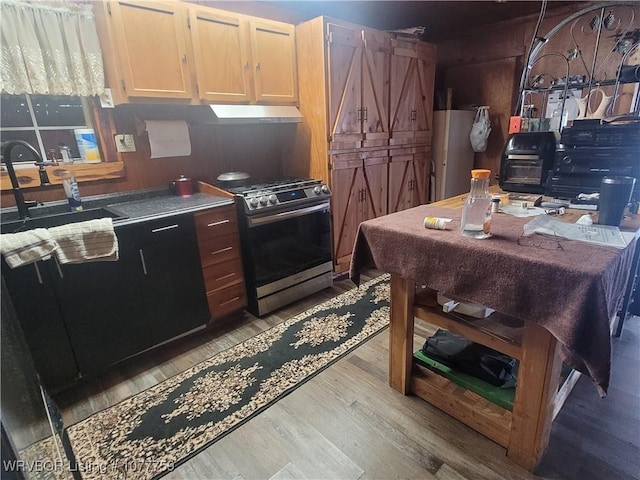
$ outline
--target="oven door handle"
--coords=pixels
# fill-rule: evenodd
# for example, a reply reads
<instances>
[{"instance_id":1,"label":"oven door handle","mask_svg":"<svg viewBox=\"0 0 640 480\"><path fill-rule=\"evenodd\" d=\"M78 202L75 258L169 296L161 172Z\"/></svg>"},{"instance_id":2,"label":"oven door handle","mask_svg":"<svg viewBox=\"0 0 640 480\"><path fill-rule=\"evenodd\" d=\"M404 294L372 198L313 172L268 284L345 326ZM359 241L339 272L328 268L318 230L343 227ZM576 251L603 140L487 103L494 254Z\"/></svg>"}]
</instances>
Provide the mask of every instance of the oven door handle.
<instances>
[{"instance_id":1,"label":"oven door handle","mask_svg":"<svg viewBox=\"0 0 640 480\"><path fill-rule=\"evenodd\" d=\"M329 202L324 202L324 203L294 210L270 215L255 217L249 217L249 228L258 226L283 220L302 216L326 209L330 206Z\"/></svg>"}]
</instances>

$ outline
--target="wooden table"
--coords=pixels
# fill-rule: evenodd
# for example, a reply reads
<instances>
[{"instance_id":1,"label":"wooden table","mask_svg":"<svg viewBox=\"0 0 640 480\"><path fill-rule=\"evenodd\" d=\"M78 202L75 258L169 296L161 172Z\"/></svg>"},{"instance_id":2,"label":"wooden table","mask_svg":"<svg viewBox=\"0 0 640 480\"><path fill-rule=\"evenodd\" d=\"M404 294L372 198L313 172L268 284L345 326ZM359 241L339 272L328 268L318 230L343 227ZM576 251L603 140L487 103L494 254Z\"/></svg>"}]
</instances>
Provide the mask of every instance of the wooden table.
<instances>
[{"instance_id":1,"label":"wooden table","mask_svg":"<svg viewBox=\"0 0 640 480\"><path fill-rule=\"evenodd\" d=\"M397 265L387 268L375 260L376 267L391 273L391 285L390 300L391 308L389 350L389 382L391 387L404 394L413 393L427 401L506 448L507 457L527 470L533 470L541 458L547 446L552 422L579 376L576 371L561 385L561 370L560 343L547 329L532 321L524 320L516 335L505 334L504 324L497 320L493 326L489 316L480 329L471 322L461 322L450 316L425 306L415 280L393 272ZM418 367L413 360L414 336L414 321L415 317L511 356L519 360L518 379L512 411L503 408L427 369ZM378 241L383 249L383 242L365 234L362 227L354 252L354 259L367 255L377 257L370 244ZM466 194L429 205L461 209ZM586 211L571 211L566 218L577 218ZM398 228L398 236L407 235L403 228ZM357 268L357 259L351 267ZM639 221L635 218L631 228ZM625 258L633 256L625 252ZM630 260L626 259L626 266L630 265Z\"/></svg>"}]
</instances>

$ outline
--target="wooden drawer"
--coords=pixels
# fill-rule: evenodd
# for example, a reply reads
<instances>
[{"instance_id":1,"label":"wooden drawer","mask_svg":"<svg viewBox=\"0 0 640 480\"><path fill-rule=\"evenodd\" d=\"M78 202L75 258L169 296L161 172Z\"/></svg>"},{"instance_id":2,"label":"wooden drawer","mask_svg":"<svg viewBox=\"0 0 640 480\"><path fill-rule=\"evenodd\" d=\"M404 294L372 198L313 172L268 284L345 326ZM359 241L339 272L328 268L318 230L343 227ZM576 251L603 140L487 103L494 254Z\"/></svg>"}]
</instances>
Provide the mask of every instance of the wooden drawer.
<instances>
[{"instance_id":1,"label":"wooden drawer","mask_svg":"<svg viewBox=\"0 0 640 480\"><path fill-rule=\"evenodd\" d=\"M207 294L209 308L212 319L216 319L235 311L243 309L247 303L246 292L244 283L240 283L226 288L214 291Z\"/></svg>"},{"instance_id":2,"label":"wooden drawer","mask_svg":"<svg viewBox=\"0 0 640 480\"><path fill-rule=\"evenodd\" d=\"M206 291L209 293L215 290L221 289L237 283L242 283L244 279L243 275L242 262L240 258L237 258L204 268L203 269L203 273Z\"/></svg>"},{"instance_id":3,"label":"wooden drawer","mask_svg":"<svg viewBox=\"0 0 640 480\"><path fill-rule=\"evenodd\" d=\"M195 213L194 216L197 234L200 242L237 232L237 217L234 205L224 207L220 207L209 210L203 212Z\"/></svg>"},{"instance_id":4,"label":"wooden drawer","mask_svg":"<svg viewBox=\"0 0 640 480\"><path fill-rule=\"evenodd\" d=\"M199 241L199 248L202 267L203 269L211 265L214 265L234 259L239 259L241 256L239 241L237 233L229 234L203 241Z\"/></svg>"}]
</instances>

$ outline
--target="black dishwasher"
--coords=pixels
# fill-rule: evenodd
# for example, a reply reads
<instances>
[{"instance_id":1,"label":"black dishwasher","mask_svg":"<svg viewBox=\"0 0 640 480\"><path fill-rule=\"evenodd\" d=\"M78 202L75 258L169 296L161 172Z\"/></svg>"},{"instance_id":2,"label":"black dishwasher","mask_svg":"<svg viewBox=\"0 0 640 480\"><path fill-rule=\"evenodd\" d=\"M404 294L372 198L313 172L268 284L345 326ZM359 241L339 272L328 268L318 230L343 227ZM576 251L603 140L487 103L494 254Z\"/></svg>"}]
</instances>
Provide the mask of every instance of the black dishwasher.
<instances>
[{"instance_id":1,"label":"black dishwasher","mask_svg":"<svg viewBox=\"0 0 640 480\"><path fill-rule=\"evenodd\" d=\"M116 262L97 262L65 265L61 266L61 275L53 282L81 374L93 373L144 350L206 324L209 314L196 239L193 215L189 213L164 218L116 226L120 259Z\"/></svg>"}]
</instances>

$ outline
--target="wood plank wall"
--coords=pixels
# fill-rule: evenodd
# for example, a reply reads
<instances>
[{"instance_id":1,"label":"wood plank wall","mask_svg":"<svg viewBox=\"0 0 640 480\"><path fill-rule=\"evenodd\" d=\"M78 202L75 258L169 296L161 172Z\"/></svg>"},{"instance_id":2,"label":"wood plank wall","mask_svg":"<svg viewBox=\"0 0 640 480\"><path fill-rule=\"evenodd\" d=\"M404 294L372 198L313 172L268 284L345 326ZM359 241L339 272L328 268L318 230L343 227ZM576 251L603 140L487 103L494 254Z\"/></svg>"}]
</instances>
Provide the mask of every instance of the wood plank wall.
<instances>
[{"instance_id":1,"label":"wood plank wall","mask_svg":"<svg viewBox=\"0 0 640 480\"><path fill-rule=\"evenodd\" d=\"M468 104L491 105L492 132L487 152L476 154L475 167L490 168L494 174L498 173L503 145L507 137L508 119L514 110L522 66L538 18L534 16L480 28L454 40L438 43L437 90L443 91L453 87L453 109ZM255 178L273 178L284 173L281 160L292 147L295 129L301 127L293 125L206 126L191 124L192 156L183 158L150 159L147 132L142 132L135 137L138 152L122 154L127 173L126 178L79 185L83 196L161 186L182 174L212 183L220 172L234 170L245 171ZM237 10L242 3L242 12L296 24L296 15L260 2L212 2L200 0L190 0L194 3L203 3L209 6ZM116 108L115 119L118 133L135 131L135 118L140 116L144 108L129 105ZM574 5L556 10L547 16L540 29L542 35L572 13L585 7L586 2L578 2ZM64 199L64 193L58 186L26 190L26 198L44 201ZM3 192L0 200L2 206L15 205L11 192ZM174 112L159 119L170 119L176 117ZM180 114L188 119L188 113L179 109Z\"/></svg>"},{"instance_id":2,"label":"wood plank wall","mask_svg":"<svg viewBox=\"0 0 640 480\"><path fill-rule=\"evenodd\" d=\"M526 55L537 21L537 15L527 17L483 27L453 40L438 43L438 61L436 71L436 91L446 92L447 88L453 88L453 100L452 105L454 109L466 105L489 105L492 127L486 152L475 154L475 168L489 168L492 172L492 185L497 183L496 176L499 172L502 150L508 136L508 121L516 106L521 73L524 66ZM578 2L574 5L548 12L538 31L541 37L571 14L585 8L588 2Z\"/></svg>"},{"instance_id":3,"label":"wood plank wall","mask_svg":"<svg viewBox=\"0 0 640 480\"><path fill-rule=\"evenodd\" d=\"M287 140L296 125L203 125L191 118L194 107L156 107L157 113L153 118L160 120L184 119L188 122L192 151L190 157L159 158L151 159L148 134L139 120L148 117L150 107L127 105L115 108L116 131L120 133L133 133L137 151L133 153L123 153L122 158L125 164L126 178L79 184L81 196L86 196L164 186L181 175L211 183L221 173L228 171L245 171L255 179L268 179L282 176L282 163L283 149L291 142ZM44 202L65 199L64 191L60 185L46 187L32 188L23 191L27 199ZM2 207L16 205L11 191L2 192L1 201ZM103 132L108 138L112 134Z\"/></svg>"}]
</instances>

